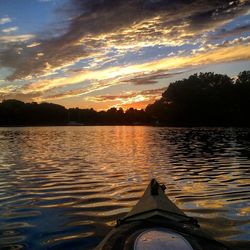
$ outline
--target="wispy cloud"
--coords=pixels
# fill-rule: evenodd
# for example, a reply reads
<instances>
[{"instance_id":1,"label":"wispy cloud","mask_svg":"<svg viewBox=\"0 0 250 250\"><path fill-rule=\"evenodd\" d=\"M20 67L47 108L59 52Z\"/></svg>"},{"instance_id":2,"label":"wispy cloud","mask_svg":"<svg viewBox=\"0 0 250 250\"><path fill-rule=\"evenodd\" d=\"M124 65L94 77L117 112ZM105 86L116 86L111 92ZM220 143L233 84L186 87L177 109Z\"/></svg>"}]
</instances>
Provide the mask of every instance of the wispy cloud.
<instances>
[{"instance_id":1,"label":"wispy cloud","mask_svg":"<svg viewBox=\"0 0 250 250\"><path fill-rule=\"evenodd\" d=\"M12 43L25 42L34 38L36 36L32 34L24 34L22 35L10 35L0 36L0 42L8 44L8 43ZM6 53L2 52L3 55L6 55L4 54ZM3 63L4 65L4 62Z\"/></svg>"},{"instance_id":2,"label":"wispy cloud","mask_svg":"<svg viewBox=\"0 0 250 250\"><path fill-rule=\"evenodd\" d=\"M169 73L166 72L167 68L166 70L159 70L161 71L147 73L143 72L142 74L137 74L139 75L135 76L134 77L127 80L124 80L124 82L132 83L135 85L149 85L158 83L158 80L164 78L164 79L172 77L184 73L181 71L177 72Z\"/></svg>"},{"instance_id":3,"label":"wispy cloud","mask_svg":"<svg viewBox=\"0 0 250 250\"><path fill-rule=\"evenodd\" d=\"M7 33L8 33L18 30L18 27L16 26L12 27L10 27L8 28L2 29L2 32Z\"/></svg>"},{"instance_id":4,"label":"wispy cloud","mask_svg":"<svg viewBox=\"0 0 250 250\"><path fill-rule=\"evenodd\" d=\"M112 102L112 106L117 108L121 107L125 109L127 109L131 107L138 108L143 108L147 105L155 101L160 98L162 94L166 89L167 88L157 88L159 89L155 89L140 91L132 91L123 93L116 95L99 95L92 97L86 97L85 100L97 103L99 102L101 103Z\"/></svg>"},{"instance_id":5,"label":"wispy cloud","mask_svg":"<svg viewBox=\"0 0 250 250\"><path fill-rule=\"evenodd\" d=\"M12 19L9 17L8 16L0 18L0 25L1 25L12 22Z\"/></svg>"},{"instance_id":6,"label":"wispy cloud","mask_svg":"<svg viewBox=\"0 0 250 250\"><path fill-rule=\"evenodd\" d=\"M34 42L25 46L28 48L32 48L40 45L42 43L36 42Z\"/></svg>"},{"instance_id":7,"label":"wispy cloud","mask_svg":"<svg viewBox=\"0 0 250 250\"><path fill-rule=\"evenodd\" d=\"M126 92L121 94L115 95L99 95L92 97L87 97L84 99L88 100L98 102L115 101L113 100L117 101L130 102L131 100L132 99L136 97L142 96L146 99L147 98L160 98L162 94L166 89L167 88L159 88L157 89L148 90L140 91L134 91Z\"/></svg>"}]
</instances>

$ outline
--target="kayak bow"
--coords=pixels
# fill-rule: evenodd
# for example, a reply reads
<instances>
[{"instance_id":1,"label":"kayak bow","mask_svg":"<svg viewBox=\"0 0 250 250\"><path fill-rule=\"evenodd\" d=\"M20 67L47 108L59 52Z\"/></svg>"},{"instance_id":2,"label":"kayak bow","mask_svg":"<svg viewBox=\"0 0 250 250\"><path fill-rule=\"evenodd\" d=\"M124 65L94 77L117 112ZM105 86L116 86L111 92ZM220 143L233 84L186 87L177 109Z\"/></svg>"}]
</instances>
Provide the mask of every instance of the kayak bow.
<instances>
[{"instance_id":1,"label":"kayak bow","mask_svg":"<svg viewBox=\"0 0 250 250\"><path fill-rule=\"evenodd\" d=\"M118 220L116 226L103 240L97 247L96 250L114 250L122 249L127 250L131 249L138 250L160 250L164 249L183 250L209 250L213 249L218 250L224 250L229 249L222 244L216 241L201 230L197 220L184 214L175 204L171 202L165 194L164 191L166 189L164 185L160 185L155 179L152 179L145 192L139 201L123 219Z\"/></svg>"}]
</instances>

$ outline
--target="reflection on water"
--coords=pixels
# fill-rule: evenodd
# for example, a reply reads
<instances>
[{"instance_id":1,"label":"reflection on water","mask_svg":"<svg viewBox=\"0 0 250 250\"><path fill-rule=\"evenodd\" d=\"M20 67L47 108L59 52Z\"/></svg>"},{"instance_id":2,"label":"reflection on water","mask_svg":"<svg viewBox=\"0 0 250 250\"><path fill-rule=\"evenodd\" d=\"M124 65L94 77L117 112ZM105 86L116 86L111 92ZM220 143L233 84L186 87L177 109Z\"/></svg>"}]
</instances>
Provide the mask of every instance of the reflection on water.
<instances>
[{"instance_id":1,"label":"reflection on water","mask_svg":"<svg viewBox=\"0 0 250 250\"><path fill-rule=\"evenodd\" d=\"M224 241L238 249L247 249L247 242L249 238L250 212L249 168L250 162L250 129L171 128L149 127L96 127L53 127L31 128L0 128L0 248L23 249L91 249L107 234L117 219L126 214L142 194L149 180L154 177L166 184L169 197L182 209L189 215L197 218L202 226L208 230L219 240Z\"/></svg>"}]
</instances>

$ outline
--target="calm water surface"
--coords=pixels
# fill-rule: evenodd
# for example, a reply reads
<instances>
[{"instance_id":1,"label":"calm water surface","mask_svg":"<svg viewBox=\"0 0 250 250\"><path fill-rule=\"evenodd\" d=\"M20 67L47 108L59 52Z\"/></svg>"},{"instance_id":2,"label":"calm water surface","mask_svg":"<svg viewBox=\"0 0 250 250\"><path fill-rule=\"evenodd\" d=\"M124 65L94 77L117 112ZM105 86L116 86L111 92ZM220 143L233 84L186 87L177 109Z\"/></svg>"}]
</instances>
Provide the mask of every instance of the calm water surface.
<instances>
[{"instance_id":1,"label":"calm water surface","mask_svg":"<svg viewBox=\"0 0 250 250\"><path fill-rule=\"evenodd\" d=\"M237 249L249 249L250 233L250 129L194 128L133 127L123 126L96 127L58 127L0 128L0 249L92 249L110 230L116 220L127 213L142 194L150 179L155 177L167 186L167 193L174 202L189 215L198 219L202 227L210 231L213 236Z\"/></svg>"}]
</instances>

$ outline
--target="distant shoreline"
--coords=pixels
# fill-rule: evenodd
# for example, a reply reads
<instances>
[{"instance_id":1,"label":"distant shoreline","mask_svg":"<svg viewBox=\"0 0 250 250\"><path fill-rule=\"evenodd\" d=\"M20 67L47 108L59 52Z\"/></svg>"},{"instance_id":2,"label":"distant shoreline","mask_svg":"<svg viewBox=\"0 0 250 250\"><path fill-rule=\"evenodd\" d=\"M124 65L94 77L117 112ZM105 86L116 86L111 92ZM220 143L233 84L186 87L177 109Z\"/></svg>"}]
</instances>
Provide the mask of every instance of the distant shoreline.
<instances>
[{"instance_id":1,"label":"distant shoreline","mask_svg":"<svg viewBox=\"0 0 250 250\"><path fill-rule=\"evenodd\" d=\"M66 108L60 105L51 103L27 103L17 100L3 100L0 104L0 127L13 127L17 126L21 127L30 126L129 126L157 126L180 127L250 127L250 117L249 113L250 101L250 71L245 71L238 74L237 79L225 75L217 74L210 72L191 75L189 78L171 83L160 99L149 105L144 109L139 110L132 108L124 111L122 108L117 109L113 107L105 111L97 111L93 109Z\"/></svg>"},{"instance_id":2,"label":"distant shoreline","mask_svg":"<svg viewBox=\"0 0 250 250\"><path fill-rule=\"evenodd\" d=\"M157 124L151 124L147 123L149 124L86 124L78 125L60 124L62 125L54 124L55 125L51 124L31 125L0 125L0 128L17 128L36 127L106 127L104 126L110 127L114 126L119 127L159 127L180 128L250 128L250 126L243 126L223 125L177 125Z\"/></svg>"}]
</instances>

